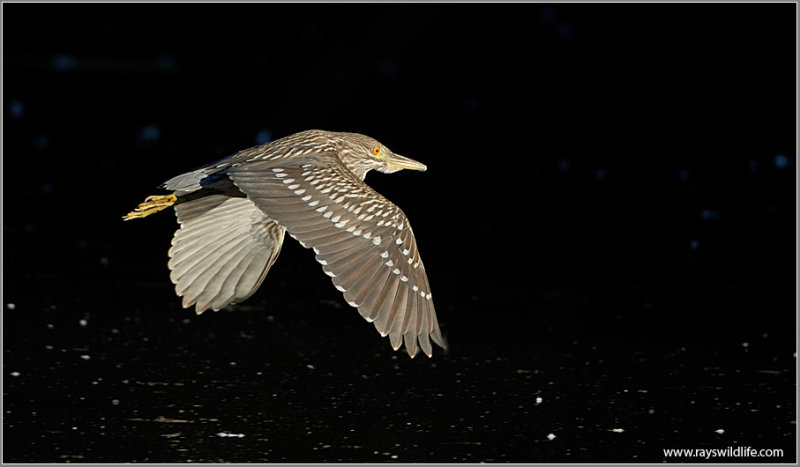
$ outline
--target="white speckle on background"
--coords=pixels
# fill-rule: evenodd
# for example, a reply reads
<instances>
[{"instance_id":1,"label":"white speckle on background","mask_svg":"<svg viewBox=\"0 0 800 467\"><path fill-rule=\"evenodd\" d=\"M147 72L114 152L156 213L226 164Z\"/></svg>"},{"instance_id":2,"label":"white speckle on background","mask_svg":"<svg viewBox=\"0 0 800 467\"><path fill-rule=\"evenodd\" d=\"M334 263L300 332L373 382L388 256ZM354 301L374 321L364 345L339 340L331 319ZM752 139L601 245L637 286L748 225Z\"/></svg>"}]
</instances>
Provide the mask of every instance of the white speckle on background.
<instances>
[{"instance_id":1,"label":"white speckle on background","mask_svg":"<svg viewBox=\"0 0 800 467\"><path fill-rule=\"evenodd\" d=\"M610 431L617 433L623 433L625 430L622 428L615 428L610 430Z\"/></svg>"},{"instance_id":2,"label":"white speckle on background","mask_svg":"<svg viewBox=\"0 0 800 467\"><path fill-rule=\"evenodd\" d=\"M20 376L20 373L15 371L10 373L11 376L16 377Z\"/></svg>"},{"instance_id":3,"label":"white speckle on background","mask_svg":"<svg viewBox=\"0 0 800 467\"><path fill-rule=\"evenodd\" d=\"M216 434L219 437L236 437L241 438L245 437L245 435L240 433L240 434L224 432L220 432Z\"/></svg>"},{"instance_id":4,"label":"white speckle on background","mask_svg":"<svg viewBox=\"0 0 800 467\"><path fill-rule=\"evenodd\" d=\"M723 429L719 429L715 430L716 433L722 435L720 434L724 434L725 430Z\"/></svg>"},{"instance_id":5,"label":"white speckle on background","mask_svg":"<svg viewBox=\"0 0 800 467\"><path fill-rule=\"evenodd\" d=\"M86 319L82 319L79 321L79 325L83 327L87 326L88 322Z\"/></svg>"},{"instance_id":6,"label":"white speckle on background","mask_svg":"<svg viewBox=\"0 0 800 467\"><path fill-rule=\"evenodd\" d=\"M556 438L556 435L552 434L554 433L550 433L547 435L547 439L552 441L552 440Z\"/></svg>"},{"instance_id":7,"label":"white speckle on background","mask_svg":"<svg viewBox=\"0 0 800 467\"><path fill-rule=\"evenodd\" d=\"M14 303L8 303L6 306L8 310L15 310L16 306Z\"/></svg>"},{"instance_id":8,"label":"white speckle on background","mask_svg":"<svg viewBox=\"0 0 800 467\"><path fill-rule=\"evenodd\" d=\"M84 360L89 360L91 357L88 355L81 355L80 358Z\"/></svg>"},{"instance_id":9,"label":"white speckle on background","mask_svg":"<svg viewBox=\"0 0 800 467\"><path fill-rule=\"evenodd\" d=\"M541 404L543 401L542 397L537 397L535 400L536 404Z\"/></svg>"}]
</instances>

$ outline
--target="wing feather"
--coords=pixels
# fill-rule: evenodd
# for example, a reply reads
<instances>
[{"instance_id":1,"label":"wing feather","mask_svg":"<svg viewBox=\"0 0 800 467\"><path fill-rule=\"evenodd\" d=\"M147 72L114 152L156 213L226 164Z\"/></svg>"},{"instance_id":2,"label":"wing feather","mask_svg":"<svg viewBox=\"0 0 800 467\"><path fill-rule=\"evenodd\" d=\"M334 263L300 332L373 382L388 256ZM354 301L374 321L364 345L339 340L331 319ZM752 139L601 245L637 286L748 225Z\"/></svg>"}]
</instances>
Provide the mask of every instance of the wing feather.
<instances>
[{"instance_id":1,"label":"wing feather","mask_svg":"<svg viewBox=\"0 0 800 467\"><path fill-rule=\"evenodd\" d=\"M208 302L212 301L216 296L217 290L211 291L211 284L217 274L222 274L231 258L244 247L248 245L249 239L238 237L233 237L230 242L222 244L219 248L215 249L200 262L194 265L187 274L181 277L187 285L182 291L184 298L184 303L189 304L197 302L200 308L207 309Z\"/></svg>"},{"instance_id":2,"label":"wing feather","mask_svg":"<svg viewBox=\"0 0 800 467\"><path fill-rule=\"evenodd\" d=\"M439 345L443 345L431 298L427 276L419 255L414 236L405 214L396 206L363 183L334 156L324 157L318 156L313 158L294 157L287 161L249 162L246 167L234 166L228 169L227 174L233 182L265 215L279 224L305 247L314 249L318 260L348 301L383 335L390 335L390 342L395 349L402 339L410 356L416 355L419 346L429 357L432 352L429 335Z\"/></svg>"},{"instance_id":3,"label":"wing feather","mask_svg":"<svg viewBox=\"0 0 800 467\"><path fill-rule=\"evenodd\" d=\"M176 204L175 209L181 228L175 233L169 253L170 258L168 265L171 271L170 277L175 285L177 294L183 297L183 307L194 305L198 314L209 308L217 310L229 304L244 301L258 288L280 252L285 230L260 210L248 198L215 194Z\"/></svg>"}]
</instances>

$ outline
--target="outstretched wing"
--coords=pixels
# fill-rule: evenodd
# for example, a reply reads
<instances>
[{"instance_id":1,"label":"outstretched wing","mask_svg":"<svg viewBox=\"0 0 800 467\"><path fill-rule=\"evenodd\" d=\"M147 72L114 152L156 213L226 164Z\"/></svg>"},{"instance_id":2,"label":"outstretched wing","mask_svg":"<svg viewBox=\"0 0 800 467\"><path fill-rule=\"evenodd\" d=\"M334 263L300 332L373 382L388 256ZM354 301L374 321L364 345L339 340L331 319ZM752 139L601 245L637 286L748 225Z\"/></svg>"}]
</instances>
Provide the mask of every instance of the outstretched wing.
<instances>
[{"instance_id":1,"label":"outstretched wing","mask_svg":"<svg viewBox=\"0 0 800 467\"><path fill-rule=\"evenodd\" d=\"M178 296L182 296L184 309L195 305L198 315L208 308L218 310L229 304L242 302L256 291L280 252L285 231L246 198L214 194L174 205L180 228L175 233L169 253L170 278L175 285Z\"/></svg>"},{"instance_id":2,"label":"outstretched wing","mask_svg":"<svg viewBox=\"0 0 800 467\"><path fill-rule=\"evenodd\" d=\"M409 355L415 356L418 342L425 355L432 356L431 337L440 347L444 345L432 301L427 277L417 249L415 238L405 215L398 207L373 190L346 168L335 156L317 157L313 158L248 163L246 168L234 167L227 171L234 184L268 216L276 221L304 246L315 251L317 259L350 305L357 307L363 317L373 323L382 336L388 335L395 351L404 342Z\"/></svg>"}]
</instances>

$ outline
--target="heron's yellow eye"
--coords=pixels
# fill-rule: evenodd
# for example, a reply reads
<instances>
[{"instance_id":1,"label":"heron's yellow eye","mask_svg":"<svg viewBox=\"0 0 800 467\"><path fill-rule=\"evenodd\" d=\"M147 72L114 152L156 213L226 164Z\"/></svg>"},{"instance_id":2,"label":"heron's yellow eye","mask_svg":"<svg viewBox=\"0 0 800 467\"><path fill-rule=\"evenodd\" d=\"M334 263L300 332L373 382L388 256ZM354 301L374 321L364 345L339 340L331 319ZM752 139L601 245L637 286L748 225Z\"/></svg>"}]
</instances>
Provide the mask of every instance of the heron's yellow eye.
<instances>
[{"instance_id":1,"label":"heron's yellow eye","mask_svg":"<svg viewBox=\"0 0 800 467\"><path fill-rule=\"evenodd\" d=\"M373 155L377 156L378 155L382 152L380 146L374 146L372 150Z\"/></svg>"}]
</instances>

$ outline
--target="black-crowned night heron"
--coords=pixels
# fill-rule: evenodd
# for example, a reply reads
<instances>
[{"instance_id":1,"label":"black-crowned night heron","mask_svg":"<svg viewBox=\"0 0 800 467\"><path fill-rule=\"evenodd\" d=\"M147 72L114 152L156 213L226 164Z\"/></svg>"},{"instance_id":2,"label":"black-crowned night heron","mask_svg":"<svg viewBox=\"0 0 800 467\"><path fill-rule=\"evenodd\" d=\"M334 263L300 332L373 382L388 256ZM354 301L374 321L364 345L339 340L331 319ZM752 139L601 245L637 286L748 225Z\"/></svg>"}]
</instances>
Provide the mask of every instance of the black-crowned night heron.
<instances>
[{"instance_id":1,"label":"black-crowned night heron","mask_svg":"<svg viewBox=\"0 0 800 467\"><path fill-rule=\"evenodd\" d=\"M402 210L362 182L371 169L390 174L403 169L426 170L425 165L394 153L374 139L360 134L310 130L294 134L241 152L196 170L172 178L159 187L174 192L168 195L151 196L125 216L125 220L140 218L174 205L180 228L175 233L169 253L170 277L185 308L194 305L198 315L209 308L216 311L230 304L242 302L256 291L279 254L286 231L306 248L313 248L319 262L349 303L384 336L388 336L395 351L404 341L409 356L414 357L419 346L426 355L432 356L431 339L441 347L445 346L431 299L431 291L411 227Z\"/></svg>"}]
</instances>

